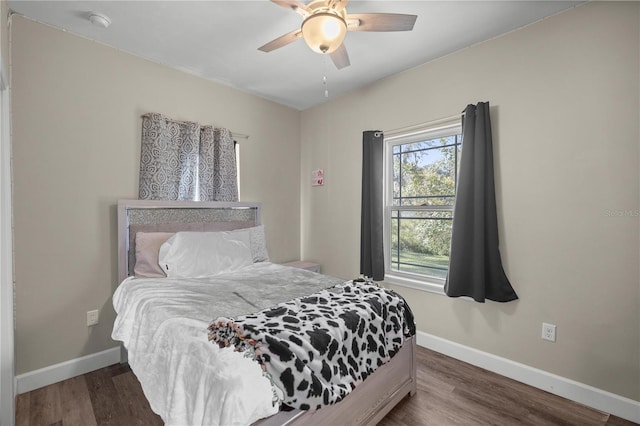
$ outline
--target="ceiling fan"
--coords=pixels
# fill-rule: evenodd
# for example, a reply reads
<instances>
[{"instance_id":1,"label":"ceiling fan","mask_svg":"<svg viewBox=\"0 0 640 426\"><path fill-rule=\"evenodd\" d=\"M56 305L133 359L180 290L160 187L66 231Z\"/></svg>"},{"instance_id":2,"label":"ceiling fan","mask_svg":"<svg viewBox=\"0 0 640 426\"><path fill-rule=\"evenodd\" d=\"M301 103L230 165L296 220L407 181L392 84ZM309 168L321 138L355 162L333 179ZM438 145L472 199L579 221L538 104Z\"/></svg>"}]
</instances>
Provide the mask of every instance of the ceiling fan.
<instances>
[{"instance_id":1,"label":"ceiling fan","mask_svg":"<svg viewBox=\"0 0 640 426\"><path fill-rule=\"evenodd\" d=\"M329 54L336 67L340 69L350 65L349 57L343 42L347 31L412 31L417 15L381 13L347 14L345 7L349 0L315 0L306 5L298 0L270 0L274 3L282 7L292 10L301 15L304 19L300 28L281 36L262 46L258 50L269 52L287 45L302 38L313 51L323 54Z\"/></svg>"}]
</instances>

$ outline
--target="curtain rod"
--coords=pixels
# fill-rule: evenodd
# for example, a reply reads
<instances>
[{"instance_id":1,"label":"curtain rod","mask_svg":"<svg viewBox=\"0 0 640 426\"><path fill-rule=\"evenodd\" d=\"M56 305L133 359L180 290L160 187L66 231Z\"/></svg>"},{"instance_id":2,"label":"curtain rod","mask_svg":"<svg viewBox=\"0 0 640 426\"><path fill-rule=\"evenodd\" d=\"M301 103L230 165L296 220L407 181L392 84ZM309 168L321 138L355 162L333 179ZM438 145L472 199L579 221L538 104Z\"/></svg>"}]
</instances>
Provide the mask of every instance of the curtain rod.
<instances>
[{"instance_id":1,"label":"curtain rod","mask_svg":"<svg viewBox=\"0 0 640 426\"><path fill-rule=\"evenodd\" d=\"M148 116L153 114L157 114L161 116L166 120L167 120L180 123L194 123L198 124L200 123L190 121L180 120L175 119L168 117L161 113L146 113L141 115L141 117L143 117ZM234 132L229 129L230 132L234 138L243 139L249 139L249 135ZM210 125L210 126L214 127L218 127L216 126Z\"/></svg>"},{"instance_id":2,"label":"curtain rod","mask_svg":"<svg viewBox=\"0 0 640 426\"><path fill-rule=\"evenodd\" d=\"M231 131L233 138L242 139L249 139L249 135L244 134L240 133L238 133Z\"/></svg>"}]
</instances>

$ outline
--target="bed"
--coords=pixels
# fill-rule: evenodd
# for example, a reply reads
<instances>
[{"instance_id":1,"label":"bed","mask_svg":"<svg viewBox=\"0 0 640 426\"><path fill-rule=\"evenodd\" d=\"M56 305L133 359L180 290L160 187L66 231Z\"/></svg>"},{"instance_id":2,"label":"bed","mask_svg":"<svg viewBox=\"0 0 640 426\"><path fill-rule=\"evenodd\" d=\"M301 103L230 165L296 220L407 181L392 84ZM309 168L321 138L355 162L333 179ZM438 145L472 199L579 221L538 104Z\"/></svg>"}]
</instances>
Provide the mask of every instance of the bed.
<instances>
[{"instance_id":1,"label":"bed","mask_svg":"<svg viewBox=\"0 0 640 426\"><path fill-rule=\"evenodd\" d=\"M255 312L268 312L272 306L333 290L357 284L306 270L275 264L268 261L260 219L260 203L193 202L122 200L118 202L118 249L120 282L113 299L117 315L111 337L123 342L123 362L127 361L138 378L153 410L168 424L198 424L309 425L314 424L373 425L380 421L400 400L416 392L415 336L406 336L389 361L379 367L337 403L317 409L284 411L273 401L282 399L283 392L256 359L256 354L250 351L240 352L212 340L214 319L252 318ZM214 232L218 234L241 233L247 240L253 262L221 271L214 276L195 278L175 277L176 266L158 273L158 262L148 252L158 247L157 236L187 235L194 238ZM163 246L165 259L172 258L167 251L179 246ZM220 264L229 259L226 255Z\"/></svg>"}]
</instances>

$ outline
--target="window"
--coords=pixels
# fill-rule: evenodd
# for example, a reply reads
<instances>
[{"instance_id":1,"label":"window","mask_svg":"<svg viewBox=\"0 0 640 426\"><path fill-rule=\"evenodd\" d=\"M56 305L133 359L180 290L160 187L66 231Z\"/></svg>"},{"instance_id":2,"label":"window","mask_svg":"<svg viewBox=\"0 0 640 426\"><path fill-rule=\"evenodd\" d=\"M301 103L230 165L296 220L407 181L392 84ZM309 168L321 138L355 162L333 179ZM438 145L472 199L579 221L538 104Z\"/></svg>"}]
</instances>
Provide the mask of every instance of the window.
<instances>
[{"instance_id":1,"label":"window","mask_svg":"<svg viewBox=\"0 0 640 426\"><path fill-rule=\"evenodd\" d=\"M386 166L385 225L386 269L388 282L419 288L442 291L448 269L453 212L461 146L461 126L458 120L407 133L393 135L385 138L387 162Z\"/></svg>"},{"instance_id":2,"label":"window","mask_svg":"<svg viewBox=\"0 0 640 426\"><path fill-rule=\"evenodd\" d=\"M241 191L240 184L240 173L241 175L240 168L240 145L238 141L234 140L235 164L236 162L236 175L237 187L238 201L240 198Z\"/></svg>"}]
</instances>

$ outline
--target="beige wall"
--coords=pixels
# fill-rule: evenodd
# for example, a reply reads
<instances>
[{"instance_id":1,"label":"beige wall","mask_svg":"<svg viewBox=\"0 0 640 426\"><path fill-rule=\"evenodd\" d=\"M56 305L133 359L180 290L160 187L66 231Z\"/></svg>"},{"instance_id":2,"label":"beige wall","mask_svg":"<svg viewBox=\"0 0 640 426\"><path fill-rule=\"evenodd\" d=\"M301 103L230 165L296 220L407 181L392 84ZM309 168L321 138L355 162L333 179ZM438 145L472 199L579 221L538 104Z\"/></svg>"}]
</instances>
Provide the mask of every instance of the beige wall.
<instances>
[{"instance_id":1,"label":"beige wall","mask_svg":"<svg viewBox=\"0 0 640 426\"><path fill-rule=\"evenodd\" d=\"M9 11L9 7L6 0L1 0L0 3L1 22L0 27L0 48L1 62L4 68L3 72L7 73L8 78L9 62L9 17L8 19Z\"/></svg>"},{"instance_id":2,"label":"beige wall","mask_svg":"<svg viewBox=\"0 0 640 426\"><path fill-rule=\"evenodd\" d=\"M359 227L362 131L370 129L391 130L459 114L467 104L490 100L494 138L500 240L504 267L521 300L505 304L490 302L480 304L415 290L396 288L411 302L419 330L640 401L640 372L639 179L639 4L635 2L592 2L496 39L469 48L395 76L302 113L302 258L321 261L324 272L350 279L359 273ZM541 322L557 323L557 344L541 341ZM313 168L325 168L325 187L310 187L309 176ZM621 217L610 216L626 210L632 214Z\"/></svg>"},{"instance_id":3,"label":"beige wall","mask_svg":"<svg viewBox=\"0 0 640 426\"><path fill-rule=\"evenodd\" d=\"M11 226L11 194L10 145L8 128L9 124L6 119L9 115L6 107L9 95L6 86L0 98L1 103L0 110L0 424L10 425L14 423L14 360L13 305ZM8 60L9 56L8 29L8 6L6 0L0 0L0 63L2 67L0 71L0 76L4 82L8 84Z\"/></svg>"},{"instance_id":4,"label":"beige wall","mask_svg":"<svg viewBox=\"0 0 640 426\"><path fill-rule=\"evenodd\" d=\"M110 297L117 285L116 228L115 205L120 198L137 198L141 125L141 113L160 112L171 117L228 127L233 131L250 135L248 140L241 140L241 201L262 201L269 253L274 261L290 260L299 257L300 241L299 135L300 112L227 87L192 76L16 16L12 26L13 112L15 259L17 317L16 342L16 374L23 373L116 346L110 337L114 316ZM100 324L89 329L86 325L86 311L100 308Z\"/></svg>"}]
</instances>

